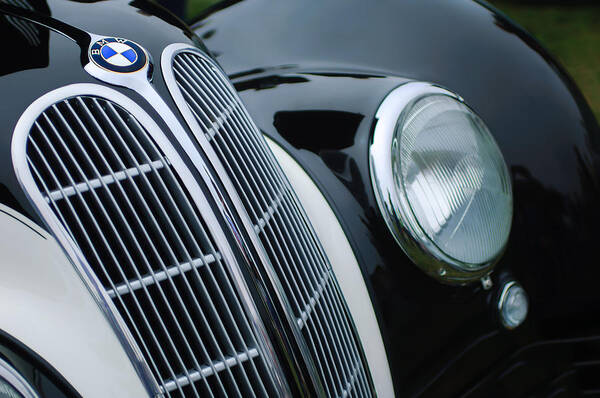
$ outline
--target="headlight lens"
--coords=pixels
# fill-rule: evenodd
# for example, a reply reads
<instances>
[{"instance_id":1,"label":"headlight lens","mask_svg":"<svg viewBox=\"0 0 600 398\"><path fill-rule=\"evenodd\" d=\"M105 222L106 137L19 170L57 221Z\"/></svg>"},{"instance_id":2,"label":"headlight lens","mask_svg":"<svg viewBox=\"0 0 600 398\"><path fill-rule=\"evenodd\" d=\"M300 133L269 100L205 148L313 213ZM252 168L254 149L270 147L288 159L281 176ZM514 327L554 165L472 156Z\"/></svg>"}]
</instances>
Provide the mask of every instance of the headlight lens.
<instances>
[{"instance_id":1,"label":"headlight lens","mask_svg":"<svg viewBox=\"0 0 600 398\"><path fill-rule=\"evenodd\" d=\"M463 282L479 277L488 272L502 253L507 242L512 222L512 193L509 173L499 148L482 120L453 93L426 83L408 83L393 91L386 99L380 108L371 150L371 170L374 187L382 213L397 240L414 262L428 272L446 280Z\"/></svg>"},{"instance_id":2,"label":"headlight lens","mask_svg":"<svg viewBox=\"0 0 600 398\"><path fill-rule=\"evenodd\" d=\"M497 257L504 247L510 230L512 215L512 196L509 175L501 154L486 126L470 109L456 99L442 95L431 95L418 100L402 116L394 137L393 166L395 170L397 189L407 197L410 209L423 232L429 240L447 255L463 263L466 268L475 269Z\"/></svg>"}]
</instances>

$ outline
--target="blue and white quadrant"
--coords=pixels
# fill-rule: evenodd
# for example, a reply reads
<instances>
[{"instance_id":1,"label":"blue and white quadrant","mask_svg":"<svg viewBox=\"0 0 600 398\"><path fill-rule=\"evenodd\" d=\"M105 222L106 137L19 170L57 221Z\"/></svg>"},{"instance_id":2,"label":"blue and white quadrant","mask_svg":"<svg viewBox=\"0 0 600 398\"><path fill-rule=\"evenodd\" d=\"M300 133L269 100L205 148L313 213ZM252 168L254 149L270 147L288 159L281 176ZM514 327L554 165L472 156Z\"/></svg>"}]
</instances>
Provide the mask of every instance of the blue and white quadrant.
<instances>
[{"instance_id":1,"label":"blue and white quadrant","mask_svg":"<svg viewBox=\"0 0 600 398\"><path fill-rule=\"evenodd\" d=\"M116 66L123 67L129 66L134 64L138 57L136 51L128 45L124 43L112 42L113 43L108 43L101 48L101 54L104 59L109 63Z\"/></svg>"},{"instance_id":2,"label":"blue and white quadrant","mask_svg":"<svg viewBox=\"0 0 600 398\"><path fill-rule=\"evenodd\" d=\"M97 66L110 71L120 73L131 73L143 69L147 64L148 58L144 49L136 43L127 39L112 37L105 37L93 42L89 50L89 57Z\"/></svg>"}]
</instances>

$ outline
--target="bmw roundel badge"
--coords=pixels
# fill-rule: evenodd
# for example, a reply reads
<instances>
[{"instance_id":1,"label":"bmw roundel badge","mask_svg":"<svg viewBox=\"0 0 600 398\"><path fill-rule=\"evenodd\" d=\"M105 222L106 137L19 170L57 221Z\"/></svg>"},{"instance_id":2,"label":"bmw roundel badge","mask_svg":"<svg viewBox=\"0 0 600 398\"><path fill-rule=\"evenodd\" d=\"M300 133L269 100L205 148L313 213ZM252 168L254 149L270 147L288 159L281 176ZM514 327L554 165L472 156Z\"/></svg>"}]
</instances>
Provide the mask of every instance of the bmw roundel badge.
<instances>
[{"instance_id":1,"label":"bmw roundel badge","mask_svg":"<svg viewBox=\"0 0 600 398\"><path fill-rule=\"evenodd\" d=\"M147 56L145 50L140 46L132 41L120 38L108 37L95 41L89 50L89 57L98 66L110 71L120 73L130 73L138 71L144 67L147 63Z\"/></svg>"}]
</instances>

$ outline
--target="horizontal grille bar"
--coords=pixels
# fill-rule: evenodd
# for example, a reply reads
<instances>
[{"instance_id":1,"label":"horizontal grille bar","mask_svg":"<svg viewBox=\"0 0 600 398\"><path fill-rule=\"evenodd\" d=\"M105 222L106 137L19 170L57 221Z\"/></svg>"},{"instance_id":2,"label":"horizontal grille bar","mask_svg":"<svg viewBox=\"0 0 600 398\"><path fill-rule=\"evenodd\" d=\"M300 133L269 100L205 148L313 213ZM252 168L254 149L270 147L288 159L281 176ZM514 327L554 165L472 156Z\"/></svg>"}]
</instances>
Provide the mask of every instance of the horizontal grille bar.
<instances>
[{"instance_id":1,"label":"horizontal grille bar","mask_svg":"<svg viewBox=\"0 0 600 398\"><path fill-rule=\"evenodd\" d=\"M280 194L272 204L267 207L266 211L262 213L262 217L258 219L258 223L254 227L256 233L260 233L275 213L277 208L281 205L282 195Z\"/></svg>"},{"instance_id":2,"label":"horizontal grille bar","mask_svg":"<svg viewBox=\"0 0 600 398\"><path fill-rule=\"evenodd\" d=\"M47 196L43 196L47 202L58 200L85 192L91 189L97 189L104 185L108 185L117 181L122 181L128 178L137 176L143 173L148 173L155 169L159 169L165 166L162 161L155 161L150 164L143 164L138 167L134 167L121 171L117 171L109 175L105 175L98 178L90 179L89 181L79 183L74 186L65 186L50 192Z\"/></svg>"},{"instance_id":3,"label":"horizontal grille bar","mask_svg":"<svg viewBox=\"0 0 600 398\"><path fill-rule=\"evenodd\" d=\"M225 361L220 361L213 363L213 366L202 366L201 371L193 370L188 371L188 376L180 376L176 381L172 380L169 380L164 383L163 391L174 391L179 387L183 387L199 380L214 375L214 372L219 372L247 361L250 359L258 357L260 353L255 349L251 349L246 353L239 353L234 357L229 357L225 358Z\"/></svg>"},{"instance_id":4,"label":"horizontal grille bar","mask_svg":"<svg viewBox=\"0 0 600 398\"><path fill-rule=\"evenodd\" d=\"M160 271L150 275L145 276L138 280L131 280L125 283L116 286L116 289L109 289L107 292L110 297L114 298L118 295L126 294L147 286L166 280L167 278L176 276L196 268L215 262L215 257L212 255L207 255L202 259L195 259L191 262L187 262L167 268L166 272L164 271ZM220 255L217 253L217 259L221 259Z\"/></svg>"},{"instance_id":5,"label":"horizontal grille bar","mask_svg":"<svg viewBox=\"0 0 600 398\"><path fill-rule=\"evenodd\" d=\"M298 325L301 330L304 327L307 320L311 313L314 309L320 297L322 297L323 291L330 278L329 273L326 273L324 277L320 279L320 282L316 290L310 298L309 303L305 305L304 309L301 313L300 317L297 320Z\"/></svg>"},{"instance_id":6,"label":"horizontal grille bar","mask_svg":"<svg viewBox=\"0 0 600 398\"><path fill-rule=\"evenodd\" d=\"M212 139L217 134L220 124L221 126L233 112L237 108L238 104L230 104L230 106L224 110L225 111L214 120L210 122L210 126L205 133L208 140Z\"/></svg>"}]
</instances>

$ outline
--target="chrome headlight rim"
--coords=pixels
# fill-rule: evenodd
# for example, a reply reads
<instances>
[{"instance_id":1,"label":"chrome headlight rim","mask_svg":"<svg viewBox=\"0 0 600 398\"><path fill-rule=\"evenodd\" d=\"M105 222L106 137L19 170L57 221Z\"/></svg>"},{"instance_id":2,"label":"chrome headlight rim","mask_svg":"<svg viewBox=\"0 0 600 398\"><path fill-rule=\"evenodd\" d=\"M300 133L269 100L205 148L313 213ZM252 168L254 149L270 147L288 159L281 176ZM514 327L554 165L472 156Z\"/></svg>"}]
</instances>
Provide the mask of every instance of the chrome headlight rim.
<instances>
[{"instance_id":1,"label":"chrome headlight rim","mask_svg":"<svg viewBox=\"0 0 600 398\"><path fill-rule=\"evenodd\" d=\"M372 187L378 206L387 226L395 240L413 262L426 273L443 283L463 285L480 279L490 274L506 248L506 244L492 260L477 264L465 263L446 254L428 237L420 227L406 196L399 194L396 185L392 160L393 144L398 124L402 122L401 117L404 111L418 101L426 97L436 95L446 96L459 102L476 115L459 95L432 83L424 82L410 81L397 87L388 94L379 107L375 116L375 122L369 148L369 164Z\"/></svg>"}]
</instances>

